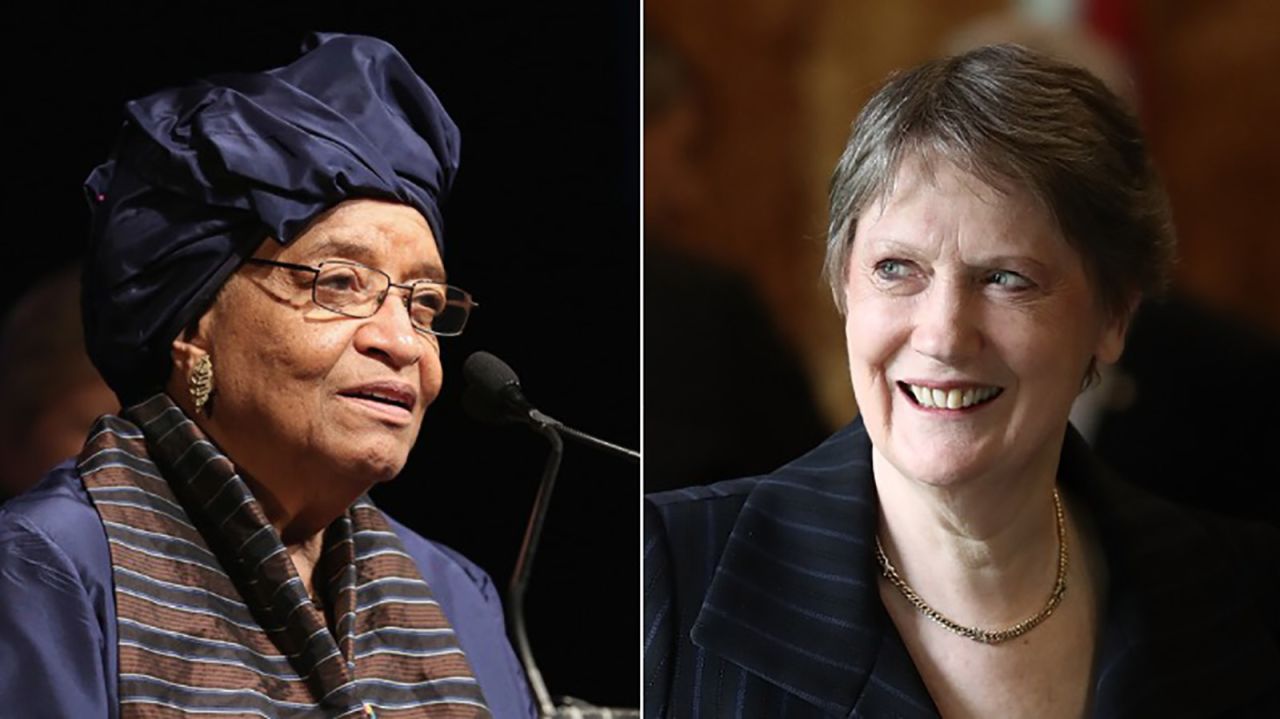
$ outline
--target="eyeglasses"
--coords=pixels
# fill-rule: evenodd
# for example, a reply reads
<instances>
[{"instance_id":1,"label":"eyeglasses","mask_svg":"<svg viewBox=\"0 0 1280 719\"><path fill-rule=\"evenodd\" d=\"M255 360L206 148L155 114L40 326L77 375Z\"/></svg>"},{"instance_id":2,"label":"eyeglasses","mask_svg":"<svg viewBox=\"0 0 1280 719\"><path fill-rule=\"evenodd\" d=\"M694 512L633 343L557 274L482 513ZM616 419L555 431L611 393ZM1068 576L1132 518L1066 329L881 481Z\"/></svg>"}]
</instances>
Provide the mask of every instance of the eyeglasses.
<instances>
[{"instance_id":1,"label":"eyeglasses","mask_svg":"<svg viewBox=\"0 0 1280 719\"><path fill-rule=\"evenodd\" d=\"M314 273L311 299L318 306L342 315L355 318L366 318L378 313L392 288L408 290L405 305L414 328L420 332L437 336L456 336L462 333L472 308L478 305L467 292L457 287L428 280L420 280L405 284L396 283L383 271L357 263L343 260L329 260L313 266L255 258L248 258L248 263Z\"/></svg>"}]
</instances>

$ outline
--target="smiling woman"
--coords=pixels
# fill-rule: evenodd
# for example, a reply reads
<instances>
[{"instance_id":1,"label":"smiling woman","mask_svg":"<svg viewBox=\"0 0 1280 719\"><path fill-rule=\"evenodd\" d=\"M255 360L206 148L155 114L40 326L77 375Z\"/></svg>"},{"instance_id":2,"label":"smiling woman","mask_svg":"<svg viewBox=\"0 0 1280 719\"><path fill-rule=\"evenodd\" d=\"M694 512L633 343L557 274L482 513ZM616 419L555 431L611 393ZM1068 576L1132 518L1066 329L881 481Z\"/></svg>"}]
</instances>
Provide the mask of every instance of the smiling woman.
<instances>
[{"instance_id":1,"label":"smiling woman","mask_svg":"<svg viewBox=\"0 0 1280 719\"><path fill-rule=\"evenodd\" d=\"M266 72L222 76L132 100L116 150L86 181L94 219L82 297L89 354L125 409L99 418L76 461L60 464L38 487L0 508L0 703L64 717L130 717L184 715L521 717L534 714L525 678L505 637L501 605L486 574L461 556L412 532L378 510L365 492L401 473L442 380L440 337L460 334L473 303L466 291L444 284L442 203L457 171L459 132L434 94L392 45L364 36L317 34L295 62Z\"/></svg>"},{"instance_id":2,"label":"smiling woman","mask_svg":"<svg viewBox=\"0 0 1280 719\"><path fill-rule=\"evenodd\" d=\"M832 181L826 273L845 324L850 375L861 416L813 451L770 475L649 497L646 511L645 610L646 713L651 716L1072 717L1270 715L1280 711L1280 622L1269 604L1280 587L1280 536L1270 527L1237 524L1167 504L1125 485L1098 462L1067 420L1073 401L1101 365L1120 358L1130 317L1142 299L1160 290L1174 253L1168 210L1135 121L1118 98L1085 71L1014 46L993 46L938 60L891 78L860 113Z\"/></svg>"},{"instance_id":3,"label":"smiling woman","mask_svg":"<svg viewBox=\"0 0 1280 719\"><path fill-rule=\"evenodd\" d=\"M887 459L876 475L898 470L935 484L991 473L1053 475L1065 420L1093 361L1112 363L1119 359L1128 312L1108 317L1093 290L1080 257L1031 193L1015 186L997 191L946 161L931 167L908 159L898 171L891 193L865 210L854 235L843 291L851 377L861 412L877 454Z\"/></svg>"}]
</instances>

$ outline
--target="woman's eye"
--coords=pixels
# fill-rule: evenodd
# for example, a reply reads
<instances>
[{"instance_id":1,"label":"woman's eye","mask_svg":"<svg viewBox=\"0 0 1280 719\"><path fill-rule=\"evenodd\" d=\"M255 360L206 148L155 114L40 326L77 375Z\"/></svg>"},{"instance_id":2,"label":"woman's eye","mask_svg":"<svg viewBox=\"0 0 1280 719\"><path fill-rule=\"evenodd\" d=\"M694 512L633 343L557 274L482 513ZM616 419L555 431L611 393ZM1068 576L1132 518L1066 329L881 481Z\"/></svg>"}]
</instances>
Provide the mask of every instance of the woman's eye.
<instances>
[{"instance_id":1,"label":"woman's eye","mask_svg":"<svg viewBox=\"0 0 1280 719\"><path fill-rule=\"evenodd\" d=\"M1031 288L1034 284L1025 277L1015 272L1004 270L997 270L989 273L986 277L986 283L992 285L1009 290L1022 290Z\"/></svg>"},{"instance_id":2,"label":"woman's eye","mask_svg":"<svg viewBox=\"0 0 1280 719\"><path fill-rule=\"evenodd\" d=\"M896 280L908 277L911 273L911 268L907 263L896 260L882 260L875 265L874 269L874 273L879 279L886 280Z\"/></svg>"},{"instance_id":3,"label":"woman's eye","mask_svg":"<svg viewBox=\"0 0 1280 719\"><path fill-rule=\"evenodd\" d=\"M316 280L322 289L332 292L352 292L359 291L362 286L359 276L354 271L343 270L323 272Z\"/></svg>"},{"instance_id":4,"label":"woman's eye","mask_svg":"<svg viewBox=\"0 0 1280 719\"><path fill-rule=\"evenodd\" d=\"M432 290L425 290L420 288L413 294L413 311L416 313L424 313L429 315L433 315L439 312L446 304L443 293Z\"/></svg>"}]
</instances>

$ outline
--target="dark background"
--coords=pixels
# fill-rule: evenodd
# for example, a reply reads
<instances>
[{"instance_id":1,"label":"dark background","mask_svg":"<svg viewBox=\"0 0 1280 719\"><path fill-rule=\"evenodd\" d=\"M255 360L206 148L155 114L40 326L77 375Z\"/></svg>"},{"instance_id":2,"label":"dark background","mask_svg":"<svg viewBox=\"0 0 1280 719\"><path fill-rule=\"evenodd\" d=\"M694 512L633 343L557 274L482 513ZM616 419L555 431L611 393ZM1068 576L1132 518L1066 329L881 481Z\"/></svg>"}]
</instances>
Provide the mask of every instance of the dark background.
<instances>
[{"instance_id":1,"label":"dark background","mask_svg":"<svg viewBox=\"0 0 1280 719\"><path fill-rule=\"evenodd\" d=\"M372 34L394 43L439 96L463 133L461 169L445 214L449 280L470 290L480 303L465 336L444 341L445 390L427 415L423 433L402 477L373 493L383 508L418 531L468 555L505 588L547 450L544 441L519 428L488 428L463 415L461 363L474 350L485 349L503 357L520 374L527 395L545 411L565 422L634 448L639 439L639 8L634 0L561 6L557 4L374 3L239 6L223 3L135 4L122 8L28 4L7 11L5 52L4 231L0 247L0 312L44 272L77 259L84 247L88 216L80 187L90 170L105 158L120 124L123 101L206 74L267 69L294 60L305 33L314 30ZM638 470L635 466L580 445L568 446L526 604L532 645L551 691L612 705L638 705Z\"/></svg>"}]
</instances>

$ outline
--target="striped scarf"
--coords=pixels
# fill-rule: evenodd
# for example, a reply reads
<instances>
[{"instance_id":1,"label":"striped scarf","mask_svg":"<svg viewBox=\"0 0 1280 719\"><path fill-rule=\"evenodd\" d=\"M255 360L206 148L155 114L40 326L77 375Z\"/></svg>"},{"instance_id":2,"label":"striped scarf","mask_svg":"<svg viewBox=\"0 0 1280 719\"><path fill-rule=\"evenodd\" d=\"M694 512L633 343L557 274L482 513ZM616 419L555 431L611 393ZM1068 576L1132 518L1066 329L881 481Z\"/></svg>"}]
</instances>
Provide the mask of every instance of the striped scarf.
<instances>
[{"instance_id":1,"label":"striped scarf","mask_svg":"<svg viewBox=\"0 0 1280 719\"><path fill-rule=\"evenodd\" d=\"M364 496L327 528L315 577L334 624L312 602L280 538L232 464L163 393L123 412L128 419L107 415L98 421L79 460L78 469L105 527L112 560L118 626L120 715L122 719L206 713L232 717L490 717L480 688L449 623L412 560L380 511Z\"/></svg>"}]
</instances>

